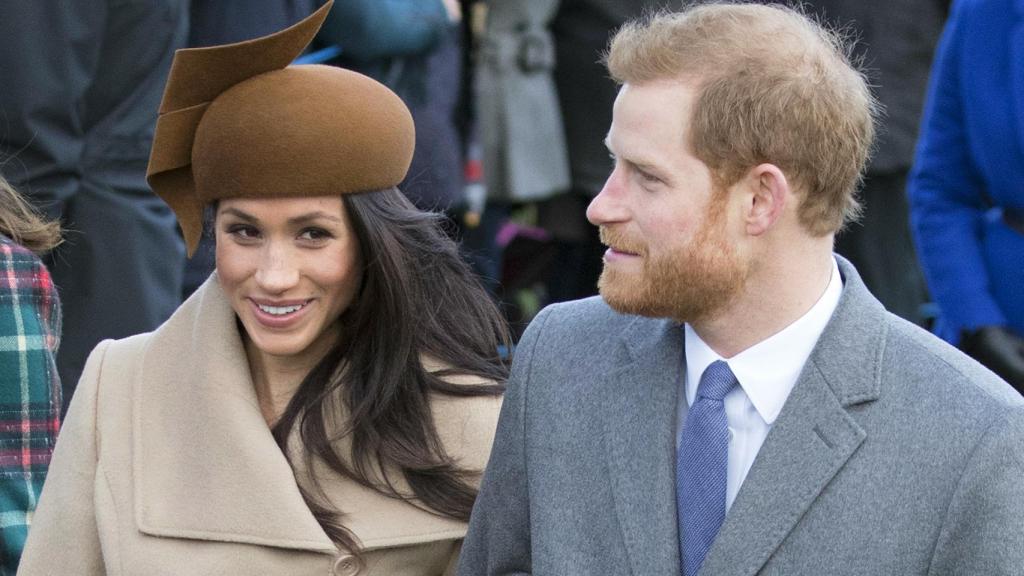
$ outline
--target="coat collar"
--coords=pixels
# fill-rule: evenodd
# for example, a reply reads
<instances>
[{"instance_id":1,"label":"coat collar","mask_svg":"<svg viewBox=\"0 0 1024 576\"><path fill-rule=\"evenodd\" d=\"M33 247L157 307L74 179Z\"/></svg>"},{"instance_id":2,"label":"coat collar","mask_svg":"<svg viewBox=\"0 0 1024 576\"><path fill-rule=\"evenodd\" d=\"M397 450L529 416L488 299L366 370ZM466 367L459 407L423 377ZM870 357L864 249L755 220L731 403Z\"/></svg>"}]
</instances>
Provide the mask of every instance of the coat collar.
<instances>
[{"instance_id":1,"label":"coat collar","mask_svg":"<svg viewBox=\"0 0 1024 576\"><path fill-rule=\"evenodd\" d=\"M845 284L840 303L814 349L780 415L765 441L705 561L704 571L716 574L752 576L760 570L824 489L857 450L868 435L845 409L851 406L876 400L881 392L882 359L889 326L884 309L866 289L854 268L846 260L837 257Z\"/></svg>"},{"instance_id":2,"label":"coat collar","mask_svg":"<svg viewBox=\"0 0 1024 576\"><path fill-rule=\"evenodd\" d=\"M845 282L840 302L766 440L706 560L705 573L752 576L762 567L817 496L857 449L867 435L845 410L847 406L876 400L880 394L881 360L887 329L884 309L867 291L853 266L837 257ZM623 368L605 377L605 397L621 398L609 406L604 418L615 507L634 574L675 573L679 565L675 496L675 437L678 401L685 364L682 330L674 322L637 319L623 333ZM852 360L862 369L848 369Z\"/></svg>"},{"instance_id":3,"label":"coat collar","mask_svg":"<svg viewBox=\"0 0 1024 576\"><path fill-rule=\"evenodd\" d=\"M600 398L618 398L618 401L603 403L608 408L603 418L616 513L634 574L677 574L679 565L678 542L675 506L665 504L675 502L675 450L676 408L681 387L684 361L682 327L671 321L636 318L623 333L624 345L621 354L623 368L605 376Z\"/></svg>"},{"instance_id":4,"label":"coat collar","mask_svg":"<svg viewBox=\"0 0 1024 576\"><path fill-rule=\"evenodd\" d=\"M140 532L158 536L246 543L335 554L338 550L312 515L299 492L293 470L278 447L260 411L233 311L214 274L151 338L143 353L140 376L135 383L133 474L135 479L135 519ZM322 484L326 497L344 513L343 522L359 539L365 549L463 537L465 523L439 517L335 476L325 476ZM474 398L457 404L447 400L434 402L435 420L442 441L466 467L481 468L485 463L500 399Z\"/></svg>"}]
</instances>

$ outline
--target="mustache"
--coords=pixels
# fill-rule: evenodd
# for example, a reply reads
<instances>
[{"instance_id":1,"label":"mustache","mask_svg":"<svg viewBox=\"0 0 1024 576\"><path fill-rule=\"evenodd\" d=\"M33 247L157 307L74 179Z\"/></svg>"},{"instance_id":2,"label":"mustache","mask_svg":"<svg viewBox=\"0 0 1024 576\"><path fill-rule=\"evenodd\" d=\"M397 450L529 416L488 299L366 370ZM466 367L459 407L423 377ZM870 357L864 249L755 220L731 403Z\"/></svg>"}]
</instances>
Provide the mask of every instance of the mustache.
<instances>
[{"instance_id":1,"label":"mustache","mask_svg":"<svg viewBox=\"0 0 1024 576\"><path fill-rule=\"evenodd\" d=\"M630 238L619 230L605 226L599 226L599 237L602 244L619 252L641 255L646 255L646 249L643 244Z\"/></svg>"}]
</instances>

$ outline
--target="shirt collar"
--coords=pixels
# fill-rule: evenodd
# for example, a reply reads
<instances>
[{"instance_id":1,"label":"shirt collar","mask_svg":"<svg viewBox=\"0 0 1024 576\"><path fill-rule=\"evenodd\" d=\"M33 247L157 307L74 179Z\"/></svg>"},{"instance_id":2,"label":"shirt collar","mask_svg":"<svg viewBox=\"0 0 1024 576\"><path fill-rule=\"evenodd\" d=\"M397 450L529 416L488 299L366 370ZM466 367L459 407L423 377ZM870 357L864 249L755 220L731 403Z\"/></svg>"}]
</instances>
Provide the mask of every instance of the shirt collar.
<instances>
[{"instance_id":1,"label":"shirt collar","mask_svg":"<svg viewBox=\"0 0 1024 576\"><path fill-rule=\"evenodd\" d=\"M761 417L769 425L773 424L796 382L809 356L838 305L842 291L842 281L838 266L833 258L832 274L828 285L822 295L810 310L782 330L727 360L718 355L699 337L689 324L684 325L685 337L686 377L685 391L688 404L693 405L701 376L707 367L716 360L726 360L742 388Z\"/></svg>"}]
</instances>

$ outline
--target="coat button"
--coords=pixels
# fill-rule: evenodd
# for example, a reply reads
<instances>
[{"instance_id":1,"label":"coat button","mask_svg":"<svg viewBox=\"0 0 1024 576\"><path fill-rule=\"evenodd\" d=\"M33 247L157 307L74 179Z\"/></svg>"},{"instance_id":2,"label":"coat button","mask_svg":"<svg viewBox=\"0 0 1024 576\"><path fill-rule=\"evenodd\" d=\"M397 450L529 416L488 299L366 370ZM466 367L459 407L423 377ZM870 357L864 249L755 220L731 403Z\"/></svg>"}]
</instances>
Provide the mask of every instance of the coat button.
<instances>
[{"instance_id":1,"label":"coat button","mask_svg":"<svg viewBox=\"0 0 1024 576\"><path fill-rule=\"evenodd\" d=\"M333 576L356 576L359 571L359 563L354 556L346 554L337 558L334 564L332 571Z\"/></svg>"}]
</instances>

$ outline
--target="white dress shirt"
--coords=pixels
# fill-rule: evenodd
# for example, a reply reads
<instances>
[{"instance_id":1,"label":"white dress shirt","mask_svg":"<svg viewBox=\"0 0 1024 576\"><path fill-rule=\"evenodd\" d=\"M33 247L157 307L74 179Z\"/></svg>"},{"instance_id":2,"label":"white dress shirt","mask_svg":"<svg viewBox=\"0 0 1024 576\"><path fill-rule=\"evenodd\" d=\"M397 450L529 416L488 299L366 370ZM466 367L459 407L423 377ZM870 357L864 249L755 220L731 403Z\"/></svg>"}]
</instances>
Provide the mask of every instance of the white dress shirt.
<instances>
[{"instance_id":1,"label":"white dress shirt","mask_svg":"<svg viewBox=\"0 0 1024 576\"><path fill-rule=\"evenodd\" d=\"M837 306L842 292L842 281L835 259L829 283L823 294L809 311L779 332L728 359L723 359L708 346L687 323L684 327L686 368L684 380L686 406L691 406L695 400L700 379L706 368L716 360L725 360L741 385L729 392L724 401L729 429L728 468L726 500L726 511L730 508L761 447L797 380L809 356ZM677 423L677 448L681 437L683 406L681 398Z\"/></svg>"}]
</instances>

